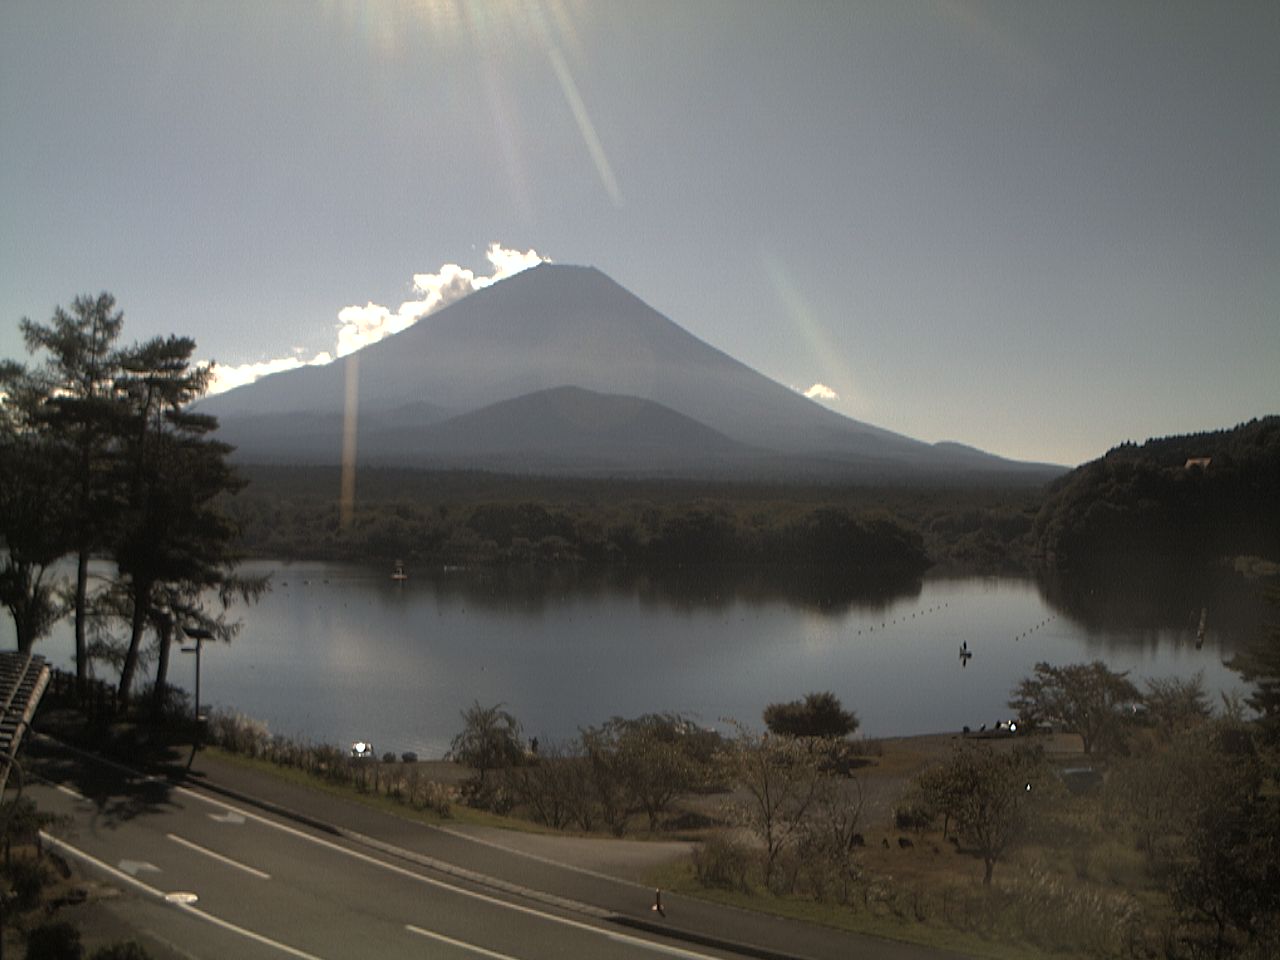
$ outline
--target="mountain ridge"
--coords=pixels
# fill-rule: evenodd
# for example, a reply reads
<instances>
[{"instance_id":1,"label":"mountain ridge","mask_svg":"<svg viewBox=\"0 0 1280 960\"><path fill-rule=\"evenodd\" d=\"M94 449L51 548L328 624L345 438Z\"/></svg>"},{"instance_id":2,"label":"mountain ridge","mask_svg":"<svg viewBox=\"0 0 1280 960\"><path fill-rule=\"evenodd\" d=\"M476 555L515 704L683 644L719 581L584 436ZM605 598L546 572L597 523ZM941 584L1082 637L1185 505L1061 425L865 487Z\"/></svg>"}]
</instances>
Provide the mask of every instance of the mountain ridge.
<instances>
[{"instance_id":1,"label":"mountain ridge","mask_svg":"<svg viewBox=\"0 0 1280 960\"><path fill-rule=\"evenodd\" d=\"M201 402L200 409L221 419L225 439L240 447L239 459L275 461L286 450L299 462L332 463L341 452L329 442L309 444L304 439L343 413L349 375L358 381L360 437L361 456L387 463L474 463L480 450L463 442L467 427L427 429L504 403L568 387L585 392L558 396L570 406L607 402L617 430L627 429L620 399L629 397L653 406L630 408L650 433L661 420L679 434L692 421L709 432L706 450L674 439L668 456L655 441L647 446L664 471L727 469L769 463L768 473L785 473L790 462L803 472L986 472L1056 475L1060 467L1013 462L958 445L930 444L837 414L763 375L683 329L593 267L542 264L476 292L428 316L411 327L323 367L308 367L276 374ZM574 441L584 461L617 461L619 469L642 470L637 443L599 436L609 455L593 457L581 432ZM513 463L524 449L530 462L545 461L528 446L511 442L486 454ZM416 408L434 412L420 421L393 412ZM527 434L541 433L549 449L556 437L529 422ZM571 456L555 469L574 471ZM732 448L709 439L721 436Z\"/></svg>"}]
</instances>

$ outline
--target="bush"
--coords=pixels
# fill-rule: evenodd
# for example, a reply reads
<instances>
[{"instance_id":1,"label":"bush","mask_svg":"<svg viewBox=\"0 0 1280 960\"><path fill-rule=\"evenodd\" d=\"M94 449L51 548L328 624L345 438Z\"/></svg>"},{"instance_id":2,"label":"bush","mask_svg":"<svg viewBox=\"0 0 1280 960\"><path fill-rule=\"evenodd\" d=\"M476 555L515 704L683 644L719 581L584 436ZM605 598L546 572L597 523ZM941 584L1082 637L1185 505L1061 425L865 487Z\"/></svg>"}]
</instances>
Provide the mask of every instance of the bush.
<instances>
[{"instance_id":1,"label":"bush","mask_svg":"<svg viewBox=\"0 0 1280 960\"><path fill-rule=\"evenodd\" d=\"M96 950L90 955L89 960L151 960L151 955L139 944L135 941L125 941L105 946Z\"/></svg>"},{"instance_id":2,"label":"bush","mask_svg":"<svg viewBox=\"0 0 1280 960\"><path fill-rule=\"evenodd\" d=\"M747 880L753 861L751 851L743 844L722 833L715 833L695 849L691 855L696 878L703 887L747 891L749 887Z\"/></svg>"},{"instance_id":3,"label":"bush","mask_svg":"<svg viewBox=\"0 0 1280 960\"><path fill-rule=\"evenodd\" d=\"M43 889L49 878L46 866L38 860L22 857L13 859L5 869L12 891L11 906L18 912L29 910L39 906Z\"/></svg>"},{"instance_id":4,"label":"bush","mask_svg":"<svg viewBox=\"0 0 1280 960\"><path fill-rule=\"evenodd\" d=\"M266 724L238 713L226 713L217 710L209 717L208 728L209 742L231 752L245 755L256 758L262 756L267 752L271 739Z\"/></svg>"},{"instance_id":5,"label":"bush","mask_svg":"<svg viewBox=\"0 0 1280 960\"><path fill-rule=\"evenodd\" d=\"M81 960L83 954L80 933L71 923L61 921L44 924L33 929L27 936L26 960Z\"/></svg>"},{"instance_id":6,"label":"bush","mask_svg":"<svg viewBox=\"0 0 1280 960\"><path fill-rule=\"evenodd\" d=\"M919 833L929 828L935 819L935 813L926 804L915 802L908 802L895 808L894 815L895 828L902 831L913 831Z\"/></svg>"},{"instance_id":7,"label":"bush","mask_svg":"<svg viewBox=\"0 0 1280 960\"><path fill-rule=\"evenodd\" d=\"M420 787L414 787L411 793L411 803L417 803L421 808L432 811L442 818L448 818L452 816L452 804L455 798L455 791L446 785L433 781L427 781Z\"/></svg>"},{"instance_id":8,"label":"bush","mask_svg":"<svg viewBox=\"0 0 1280 960\"><path fill-rule=\"evenodd\" d=\"M843 738L852 733L860 724L855 712L844 710L840 701L832 692L808 693L803 700L771 704L764 711L763 718L770 732L779 735L795 737Z\"/></svg>"},{"instance_id":9,"label":"bush","mask_svg":"<svg viewBox=\"0 0 1280 960\"><path fill-rule=\"evenodd\" d=\"M490 781L474 775L463 782L461 788L462 799L466 805L476 809L486 810L501 815L509 813L514 805L515 799L507 785Z\"/></svg>"}]
</instances>

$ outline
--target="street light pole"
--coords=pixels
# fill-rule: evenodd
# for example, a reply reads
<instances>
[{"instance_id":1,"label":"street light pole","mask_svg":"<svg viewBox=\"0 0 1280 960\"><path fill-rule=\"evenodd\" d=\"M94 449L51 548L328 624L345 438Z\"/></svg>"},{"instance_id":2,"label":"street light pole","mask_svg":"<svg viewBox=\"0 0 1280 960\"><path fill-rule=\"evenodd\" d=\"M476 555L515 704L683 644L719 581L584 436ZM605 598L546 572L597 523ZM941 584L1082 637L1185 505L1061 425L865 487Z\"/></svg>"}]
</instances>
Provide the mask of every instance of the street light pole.
<instances>
[{"instance_id":1,"label":"street light pole","mask_svg":"<svg viewBox=\"0 0 1280 960\"><path fill-rule=\"evenodd\" d=\"M186 636L195 641L195 647L182 648L183 653L195 653L196 657L195 676L195 695L194 714L197 736L199 735L201 718L200 711L201 661L202 646L204 641L213 638L212 632L204 628L196 627L184 627L183 631Z\"/></svg>"}]
</instances>

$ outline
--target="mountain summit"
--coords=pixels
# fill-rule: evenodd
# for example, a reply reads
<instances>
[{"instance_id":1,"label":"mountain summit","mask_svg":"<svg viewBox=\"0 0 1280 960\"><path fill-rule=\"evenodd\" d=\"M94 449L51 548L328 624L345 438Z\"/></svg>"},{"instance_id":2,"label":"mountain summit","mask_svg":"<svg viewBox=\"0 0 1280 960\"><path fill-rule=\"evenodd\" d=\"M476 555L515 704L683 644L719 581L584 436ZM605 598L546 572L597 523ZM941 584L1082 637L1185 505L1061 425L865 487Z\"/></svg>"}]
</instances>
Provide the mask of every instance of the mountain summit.
<instances>
[{"instance_id":1,"label":"mountain summit","mask_svg":"<svg viewBox=\"0 0 1280 960\"><path fill-rule=\"evenodd\" d=\"M931 445L839 415L764 376L687 332L594 268L543 264L469 295L398 333L327 365L278 373L200 403L200 410L219 417L222 437L237 447L240 461L337 464L349 377L358 385L358 458L361 463L432 467L465 467L557 473L655 473L681 475L902 477L925 474L1018 474L1029 480L1047 478L1059 469L1009 461L954 444Z\"/></svg>"}]
</instances>

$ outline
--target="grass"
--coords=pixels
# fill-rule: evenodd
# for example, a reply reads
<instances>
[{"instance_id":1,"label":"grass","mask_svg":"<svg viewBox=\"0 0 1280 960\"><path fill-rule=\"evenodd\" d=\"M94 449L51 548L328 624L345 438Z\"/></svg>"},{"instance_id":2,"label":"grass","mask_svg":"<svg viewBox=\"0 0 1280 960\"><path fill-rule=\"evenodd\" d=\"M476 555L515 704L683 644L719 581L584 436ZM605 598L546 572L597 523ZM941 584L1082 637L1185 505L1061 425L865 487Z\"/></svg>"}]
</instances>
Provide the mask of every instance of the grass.
<instances>
[{"instance_id":1,"label":"grass","mask_svg":"<svg viewBox=\"0 0 1280 960\"><path fill-rule=\"evenodd\" d=\"M760 912L864 935L955 951L990 960L1014 960L1018 958L1068 958L1088 956L1085 952L1051 950L1011 937L1008 930L994 928L991 936L941 923L914 919L909 906L914 891L927 900L946 887L979 890L980 863L931 837L920 836L911 850L874 845L866 851L866 865L871 876L894 877L893 898L870 907L854 907L798 897L779 896L760 890L747 891L706 888L697 881L690 861L677 861L649 873L645 881L656 887L735 908ZM207 752L221 762L251 769L407 819L431 825L468 824L546 835L563 835L557 831L514 817L505 817L455 804L450 818L410 806L384 794L332 782L296 769L210 747ZM997 873L1014 871L1014 864L1002 864Z\"/></svg>"},{"instance_id":2,"label":"grass","mask_svg":"<svg viewBox=\"0 0 1280 960\"><path fill-rule=\"evenodd\" d=\"M470 825L492 827L527 833L561 835L559 832L524 819L504 816L458 804L452 804L450 815L445 817L432 810L414 806L380 792L358 789L355 785L338 783L294 767L280 765L265 759L250 757L215 747L206 747L201 750L221 762L264 773L290 783L355 802L365 806L403 818L430 825Z\"/></svg>"},{"instance_id":3,"label":"grass","mask_svg":"<svg viewBox=\"0 0 1280 960\"><path fill-rule=\"evenodd\" d=\"M688 861L666 865L646 875L647 883L671 892L727 906L824 926L852 933L962 953L987 960L1032 960L1053 958L1066 960L1089 955L1057 951L1047 951L1032 944L989 939L973 933L898 917L889 912L881 914L838 904L818 902L805 898L779 896L756 890L746 891L703 887L698 881Z\"/></svg>"},{"instance_id":4,"label":"grass","mask_svg":"<svg viewBox=\"0 0 1280 960\"><path fill-rule=\"evenodd\" d=\"M1075 958L1115 952L1127 931L1169 920L1167 902L1152 888L1144 860L1127 837L1120 840L1101 829L1096 804L1061 794L1047 810L1027 844L996 867L994 887L982 887L982 862L945 840L936 829L907 832L892 827L891 808L916 774L951 752L956 736L897 738L871 743L855 772L864 789L878 798L876 814L862 828L866 843L856 856L861 876L853 890L853 904L769 892L758 879L750 889L704 888L690 859L671 863L646 877L652 885L707 901L870 936L956 951L983 958ZM467 772L453 764L361 761L341 781L307 769L319 764L348 763L340 750L290 746L282 750L250 721L238 719L227 728L233 748L245 743L251 752L208 746L198 755L429 826L469 825L551 836L568 834L519 817L501 815L465 806L453 790ZM652 835L645 828L631 839L651 837L705 839L716 831L709 798L699 795L679 806L708 826ZM1055 737L1045 742L1058 763L1074 761L1079 747L1071 738ZM416 796L436 798L447 811L409 801L388 785L398 782L406 793L414 783ZM174 749L150 734L137 739L162 754ZM308 767L293 766L301 756ZM257 754L270 749L275 759Z\"/></svg>"}]
</instances>

